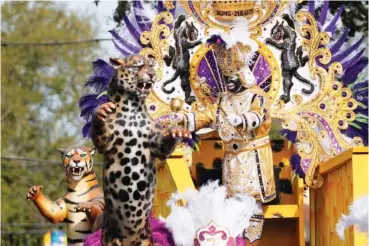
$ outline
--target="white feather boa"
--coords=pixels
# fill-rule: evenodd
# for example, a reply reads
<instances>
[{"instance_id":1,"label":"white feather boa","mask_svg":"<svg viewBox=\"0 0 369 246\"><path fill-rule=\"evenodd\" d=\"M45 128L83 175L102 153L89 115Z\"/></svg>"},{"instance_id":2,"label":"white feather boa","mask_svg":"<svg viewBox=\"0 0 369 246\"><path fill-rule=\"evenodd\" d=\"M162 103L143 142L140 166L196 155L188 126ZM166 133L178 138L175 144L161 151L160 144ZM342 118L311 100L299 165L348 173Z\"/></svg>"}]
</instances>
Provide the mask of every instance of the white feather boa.
<instances>
[{"instance_id":1,"label":"white feather boa","mask_svg":"<svg viewBox=\"0 0 369 246\"><path fill-rule=\"evenodd\" d=\"M347 216L343 214L340 220L337 224L336 227L336 231L339 237L340 237L343 241L345 237L344 234L345 229L351 226L357 225L357 227L361 232L365 232L368 233L368 196L365 196L353 202L353 204L349 206L349 215Z\"/></svg>"},{"instance_id":2,"label":"white feather boa","mask_svg":"<svg viewBox=\"0 0 369 246\"><path fill-rule=\"evenodd\" d=\"M196 233L199 229L208 225L211 221L219 227L226 228L230 231L230 235L235 238L242 233L243 230L249 226L249 221L252 215L260 212L255 200L253 196L241 195L227 199L226 187L219 186L217 182L210 182L198 191L190 189L181 194L177 192L173 194L167 204L171 208L171 212L165 222L167 227L173 234L176 245L188 246L193 245ZM178 207L177 202L182 199L187 203L187 207Z\"/></svg>"}]
</instances>

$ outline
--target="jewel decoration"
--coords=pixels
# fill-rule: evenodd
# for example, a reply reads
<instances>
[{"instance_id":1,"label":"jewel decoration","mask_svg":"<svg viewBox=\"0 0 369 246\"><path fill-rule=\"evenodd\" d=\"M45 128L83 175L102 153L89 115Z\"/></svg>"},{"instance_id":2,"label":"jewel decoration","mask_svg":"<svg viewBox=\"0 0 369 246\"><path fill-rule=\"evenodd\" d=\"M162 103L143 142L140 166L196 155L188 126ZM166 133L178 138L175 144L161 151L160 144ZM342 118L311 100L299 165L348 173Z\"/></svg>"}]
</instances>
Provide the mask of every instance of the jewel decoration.
<instances>
[{"instance_id":1,"label":"jewel decoration","mask_svg":"<svg viewBox=\"0 0 369 246\"><path fill-rule=\"evenodd\" d=\"M355 120L355 110L357 106L356 100L351 97L351 89L343 87L341 83L336 79L338 75L342 74L342 65L336 61L328 66L328 71L319 65L316 61L322 64L328 64L331 59L331 51L323 46L329 42L329 37L327 33L319 32L316 21L312 15L306 11L300 11L296 16L297 21L305 23L301 27L300 32L303 37L303 47L308 51L309 57L309 66L311 77L319 80L320 88L320 92L315 98L308 102L303 102L301 95L293 95L292 100L295 106L288 108L282 101L278 101L275 105L276 106L271 112L273 118L282 120L282 127L291 131L297 132L297 137L298 143L296 146L301 157L300 166L306 174L305 179L307 185L313 188L317 188L321 186L323 182L322 178L317 172L317 168L320 163L338 154L353 145L361 145L362 143L359 138L354 139L354 143L348 143L339 130L343 129L347 129L349 123ZM325 149L323 142L329 142L330 147ZM308 21L308 25L304 22Z\"/></svg>"}]
</instances>

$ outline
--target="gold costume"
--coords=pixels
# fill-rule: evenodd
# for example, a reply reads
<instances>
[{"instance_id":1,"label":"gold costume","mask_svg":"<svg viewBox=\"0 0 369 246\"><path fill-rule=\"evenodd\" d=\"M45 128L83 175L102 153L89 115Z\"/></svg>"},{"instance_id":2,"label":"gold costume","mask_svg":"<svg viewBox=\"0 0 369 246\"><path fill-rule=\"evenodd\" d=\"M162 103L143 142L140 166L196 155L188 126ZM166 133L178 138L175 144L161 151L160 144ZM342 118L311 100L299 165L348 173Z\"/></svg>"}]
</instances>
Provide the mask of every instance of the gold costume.
<instances>
[{"instance_id":1,"label":"gold costume","mask_svg":"<svg viewBox=\"0 0 369 246\"><path fill-rule=\"evenodd\" d=\"M275 198L275 188L273 167L272 152L269 140L268 134L271 124L271 119L269 115L269 102L266 93L256 85L244 91L237 93L226 93L217 104L209 104L204 111L199 111L186 114L187 122L187 128L191 131L197 130L211 125L217 129L220 137L223 141L225 146L225 156L223 162L223 183L226 187L230 196L237 194L246 194L251 195L265 203L270 201ZM228 124L226 117L231 114L238 115L242 118L242 126L238 127L234 127Z\"/></svg>"}]
</instances>

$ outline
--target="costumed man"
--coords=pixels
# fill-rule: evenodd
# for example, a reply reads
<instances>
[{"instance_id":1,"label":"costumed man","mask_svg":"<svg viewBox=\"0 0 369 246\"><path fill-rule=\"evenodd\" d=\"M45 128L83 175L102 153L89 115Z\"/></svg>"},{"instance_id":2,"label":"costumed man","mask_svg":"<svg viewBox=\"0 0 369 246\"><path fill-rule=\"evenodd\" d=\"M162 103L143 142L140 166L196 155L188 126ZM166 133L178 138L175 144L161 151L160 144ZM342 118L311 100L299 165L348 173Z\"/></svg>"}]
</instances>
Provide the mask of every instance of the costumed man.
<instances>
[{"instance_id":1,"label":"costumed man","mask_svg":"<svg viewBox=\"0 0 369 246\"><path fill-rule=\"evenodd\" d=\"M261 204L270 201L276 197L272 155L272 151L268 135L271 124L271 119L269 113L269 102L266 93L255 84L255 79L247 64L244 53L247 49L241 42L228 49L220 47L214 49L223 78L228 90L216 103L210 104L202 111L197 111L185 114L172 113L171 119L179 123L192 132L211 125L217 129L220 137L224 141L225 151L222 174L224 187L226 186L228 195L245 194L254 196L258 202L260 213L256 214L251 218L249 227L244 230L244 237L248 245L258 245L262 232L264 218L262 213Z\"/></svg>"}]
</instances>

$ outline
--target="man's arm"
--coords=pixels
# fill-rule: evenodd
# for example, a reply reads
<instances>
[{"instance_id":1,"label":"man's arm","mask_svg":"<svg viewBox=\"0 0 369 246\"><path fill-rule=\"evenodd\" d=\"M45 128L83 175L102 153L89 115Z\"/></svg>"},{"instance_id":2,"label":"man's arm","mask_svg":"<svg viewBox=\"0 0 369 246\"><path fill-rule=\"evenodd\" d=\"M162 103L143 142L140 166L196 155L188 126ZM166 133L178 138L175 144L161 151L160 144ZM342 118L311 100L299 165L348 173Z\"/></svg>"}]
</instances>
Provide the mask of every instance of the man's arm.
<instances>
[{"instance_id":1,"label":"man's arm","mask_svg":"<svg viewBox=\"0 0 369 246\"><path fill-rule=\"evenodd\" d=\"M227 116L227 120L229 124L235 127L241 128L244 131L249 131L259 127L262 124L267 120L268 107L268 103L266 102L267 98L265 96L258 94L254 94L252 99L252 103L251 108L250 110L242 114L238 115L231 115Z\"/></svg>"}]
</instances>

